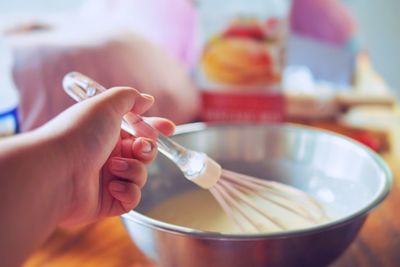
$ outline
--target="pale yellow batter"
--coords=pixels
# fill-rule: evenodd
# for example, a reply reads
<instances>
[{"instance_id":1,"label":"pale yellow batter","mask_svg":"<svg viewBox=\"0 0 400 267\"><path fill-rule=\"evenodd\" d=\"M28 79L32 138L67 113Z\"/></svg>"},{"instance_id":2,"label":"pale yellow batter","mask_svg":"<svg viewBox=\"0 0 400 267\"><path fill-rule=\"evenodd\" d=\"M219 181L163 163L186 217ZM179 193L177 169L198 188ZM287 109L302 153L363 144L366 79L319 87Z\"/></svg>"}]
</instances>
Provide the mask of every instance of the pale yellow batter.
<instances>
[{"instance_id":1,"label":"pale yellow batter","mask_svg":"<svg viewBox=\"0 0 400 267\"><path fill-rule=\"evenodd\" d=\"M181 194L168 199L151 210L146 214L151 218L176 225L204 231L209 231L225 233L243 233L240 229L225 213L214 198L209 191L200 189ZM289 230L305 228L311 227L317 224L309 221L288 211L266 201L256 197L252 197L252 201L260 207L276 218ZM261 230L264 233L282 231L275 225L246 206L242 205L253 220ZM251 233L260 232L251 225L247 223L245 226L245 233ZM317 223L327 222L325 218ZM245 220L240 220L246 224Z\"/></svg>"}]
</instances>

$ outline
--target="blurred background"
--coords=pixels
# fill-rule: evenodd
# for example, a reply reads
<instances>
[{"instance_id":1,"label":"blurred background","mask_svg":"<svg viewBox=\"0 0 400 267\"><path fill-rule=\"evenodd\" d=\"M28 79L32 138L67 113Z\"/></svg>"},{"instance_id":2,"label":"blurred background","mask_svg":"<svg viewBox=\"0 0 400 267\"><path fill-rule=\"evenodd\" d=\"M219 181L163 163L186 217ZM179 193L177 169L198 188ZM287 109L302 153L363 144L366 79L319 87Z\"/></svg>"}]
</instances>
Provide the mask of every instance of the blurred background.
<instances>
[{"instance_id":1,"label":"blurred background","mask_svg":"<svg viewBox=\"0 0 400 267\"><path fill-rule=\"evenodd\" d=\"M350 9L358 25L358 40L369 53L375 67L382 75L388 83L395 91L397 96L400 96L400 76L398 72L400 68L400 54L398 50L400 46L400 18L397 13L400 8L400 2L396 0L373 1L353 0L342 0ZM72 11L79 7L85 0L60 0L56 1L46 0L38 0L32 1L18 0L12 1L0 1L0 15L14 15L18 17L28 15L35 15L46 14L56 12L65 12ZM377 17L377 14L386 14L383 16Z\"/></svg>"},{"instance_id":2,"label":"blurred background","mask_svg":"<svg viewBox=\"0 0 400 267\"><path fill-rule=\"evenodd\" d=\"M400 6L400 2L395 0L373 1L351 0L346 0L345 2L349 7L359 26L359 41L368 51L373 62L377 69L389 84L396 92L397 96L399 96L400 80L400 75L398 75L398 62L400 62L400 53L397 51L400 44L400 17L396 15L396 10L399 10ZM377 17L378 14L384 14L384 16Z\"/></svg>"},{"instance_id":3,"label":"blurred background","mask_svg":"<svg viewBox=\"0 0 400 267\"><path fill-rule=\"evenodd\" d=\"M394 124L400 125L400 113L397 107L397 99L400 95L400 76L397 72L400 66L400 18L395 12L400 9L400 2L395 0L375 1L349 0L234 0L228 5L223 0L143 0L63 0L55 1L45 0L27 1L0 1L0 132L0 136L30 130L40 126L73 103L63 92L61 86L62 77L69 71L78 70L96 79L106 86L125 85L133 86L160 99L148 115L161 115L172 119L178 124L196 121L219 121L223 120L277 122L286 121L320 125L326 122L334 122L347 129L380 130ZM378 143L367 138L364 143ZM292 2L291 7L283 4Z\"/></svg>"}]
</instances>

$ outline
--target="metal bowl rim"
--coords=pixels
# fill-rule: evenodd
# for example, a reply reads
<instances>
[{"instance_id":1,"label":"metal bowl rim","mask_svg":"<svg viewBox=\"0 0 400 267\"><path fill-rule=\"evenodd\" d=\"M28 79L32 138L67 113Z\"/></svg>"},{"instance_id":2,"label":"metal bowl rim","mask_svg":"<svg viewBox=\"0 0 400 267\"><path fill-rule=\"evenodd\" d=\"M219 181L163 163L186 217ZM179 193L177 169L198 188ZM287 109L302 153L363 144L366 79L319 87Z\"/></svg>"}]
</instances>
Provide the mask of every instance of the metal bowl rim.
<instances>
[{"instance_id":1,"label":"metal bowl rim","mask_svg":"<svg viewBox=\"0 0 400 267\"><path fill-rule=\"evenodd\" d=\"M366 153L377 164L384 174L384 179L381 183L381 187L368 204L361 209L349 215L327 223L304 229L295 230L272 233L250 234L226 234L215 232L207 232L179 226L153 219L133 210L121 216L123 220L133 221L144 226L166 232L172 233L178 235L190 236L205 239L232 240L242 240L273 239L286 238L304 235L309 235L314 234L345 225L350 223L355 219L364 217L384 200L390 191L393 181L392 173L384 160L377 154L369 148L362 144L346 136L326 130L313 127L290 123L276 124L235 123L190 123L177 126L174 136L184 134L188 134L201 131L212 128L222 128L242 126L249 126L253 127L262 126L282 128L297 131L304 131L311 132L315 134L321 134L335 138L349 143Z\"/></svg>"}]
</instances>

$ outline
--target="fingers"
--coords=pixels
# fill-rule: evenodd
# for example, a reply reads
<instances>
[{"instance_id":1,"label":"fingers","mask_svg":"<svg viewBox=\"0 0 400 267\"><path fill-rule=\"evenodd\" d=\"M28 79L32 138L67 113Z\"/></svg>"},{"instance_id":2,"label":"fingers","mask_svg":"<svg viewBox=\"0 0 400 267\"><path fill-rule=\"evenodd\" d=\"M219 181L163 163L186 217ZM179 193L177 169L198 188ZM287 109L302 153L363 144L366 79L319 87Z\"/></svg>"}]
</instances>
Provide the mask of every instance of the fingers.
<instances>
[{"instance_id":1,"label":"fingers","mask_svg":"<svg viewBox=\"0 0 400 267\"><path fill-rule=\"evenodd\" d=\"M145 165L141 162L135 159L115 157L110 160L109 167L111 174L122 179L135 184L140 188L143 187L147 179L147 171Z\"/></svg>"},{"instance_id":2,"label":"fingers","mask_svg":"<svg viewBox=\"0 0 400 267\"><path fill-rule=\"evenodd\" d=\"M109 183L109 184L108 188L110 192L110 193L115 199L119 201L123 209L123 212L127 212L135 208L138 204L140 200L141 196L141 192L139 186L133 183L127 181L121 180L114 180ZM120 213L122 212L117 212Z\"/></svg>"},{"instance_id":3,"label":"fingers","mask_svg":"<svg viewBox=\"0 0 400 267\"><path fill-rule=\"evenodd\" d=\"M118 214L128 211L136 207L140 200L141 193L140 190L144 185L147 179L147 171L144 164L139 161L134 159L124 158L115 157L115 158L110 159L109 168L111 174L119 178L111 180L108 186L108 189L112 197L119 201L123 211L117 211Z\"/></svg>"},{"instance_id":4,"label":"fingers","mask_svg":"<svg viewBox=\"0 0 400 267\"><path fill-rule=\"evenodd\" d=\"M133 158L139 160L144 163L147 164L151 162L156 157L157 153L156 145L154 141L148 138L144 138L140 137L141 138L131 139L132 138L123 139L121 145L121 156L125 158Z\"/></svg>"},{"instance_id":5,"label":"fingers","mask_svg":"<svg viewBox=\"0 0 400 267\"><path fill-rule=\"evenodd\" d=\"M141 120L137 122L136 118L129 116L133 114L128 114L124 117L130 124L134 126L138 136L147 137L147 139L153 140L157 138L157 131L155 131L151 128L156 128L157 130L165 135L171 135L175 130L175 124L171 121L167 119L163 118L155 117L147 117L142 119L147 123L145 123ZM121 130L121 138L124 140L128 138L133 138L127 133ZM126 157L130 157L131 153L127 153ZM149 127L148 124L153 127Z\"/></svg>"},{"instance_id":6,"label":"fingers","mask_svg":"<svg viewBox=\"0 0 400 267\"><path fill-rule=\"evenodd\" d=\"M131 138L133 137L123 138L127 136L121 132L122 141L121 144L121 153L122 157L129 158L134 158L139 160L146 164L151 162L155 157L157 153L156 150L156 141L150 138L143 137ZM175 124L168 119L158 118L152 117L154 118L146 118L146 121L166 135L169 135L173 133L175 129Z\"/></svg>"},{"instance_id":7,"label":"fingers","mask_svg":"<svg viewBox=\"0 0 400 267\"><path fill-rule=\"evenodd\" d=\"M157 117L146 117L145 116L144 121L149 124L155 128L159 131L168 136L174 133L176 125L171 121L165 118Z\"/></svg>"},{"instance_id":8,"label":"fingers","mask_svg":"<svg viewBox=\"0 0 400 267\"><path fill-rule=\"evenodd\" d=\"M157 154L157 151L155 141L152 140L147 138L137 138L133 143L132 148L131 146L131 151L133 158L137 159L146 164L151 163L149 162L153 161Z\"/></svg>"}]
</instances>

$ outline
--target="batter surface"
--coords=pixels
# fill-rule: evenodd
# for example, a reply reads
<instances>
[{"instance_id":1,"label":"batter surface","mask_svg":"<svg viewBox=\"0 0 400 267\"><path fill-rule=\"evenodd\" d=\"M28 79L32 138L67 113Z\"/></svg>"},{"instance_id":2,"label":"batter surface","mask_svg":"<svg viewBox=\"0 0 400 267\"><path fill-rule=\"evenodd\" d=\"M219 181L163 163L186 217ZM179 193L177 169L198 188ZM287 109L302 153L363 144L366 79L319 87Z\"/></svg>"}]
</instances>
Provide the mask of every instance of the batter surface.
<instances>
[{"instance_id":1,"label":"batter surface","mask_svg":"<svg viewBox=\"0 0 400 267\"><path fill-rule=\"evenodd\" d=\"M243 233L240 229L225 213L208 190L199 189L192 191L186 192L175 196L168 199L152 209L146 215L154 219L173 224L198 230L218 232L229 234L239 233ZM282 208L255 196L250 199L259 207L267 211L272 216L278 219L285 226L287 230L291 230L311 227L319 223L326 222L326 219L317 223L309 221ZM244 204L242 206L250 216L252 220L256 223L258 228L264 233L282 231L281 229ZM252 225L241 219L245 226L245 232L252 233L259 232Z\"/></svg>"}]
</instances>

